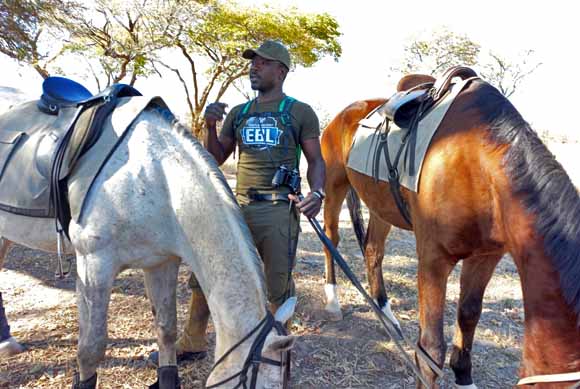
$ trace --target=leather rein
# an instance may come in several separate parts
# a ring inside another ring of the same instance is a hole
[[[262,356],[262,351],[266,338],[274,327],[279,335],[288,335],[282,323],[276,321],[271,312],[267,309],[267,314],[252,330],[218,359],[210,370],[210,374],[236,349],[253,335],[260,330],[257,336],[250,347],[250,351],[240,371],[216,383],[206,387],[208,389],[215,388],[231,381],[239,377],[238,383],[234,388],[252,389],[256,388],[258,372],[261,364],[266,364],[280,367],[283,375],[283,389],[288,388],[290,373],[290,350],[282,352],[282,361],[273,360]],[[250,367],[252,376],[251,377],[250,386],[247,384]]]

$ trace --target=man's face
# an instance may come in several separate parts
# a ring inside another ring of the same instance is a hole
[[[273,60],[266,59],[257,55],[251,60],[250,71],[250,77],[251,87],[253,90],[257,90],[261,92],[265,92],[270,90],[283,81],[284,67],[280,62]]]

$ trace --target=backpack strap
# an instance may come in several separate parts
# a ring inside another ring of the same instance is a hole
[[[248,114],[250,108],[254,100],[254,99],[247,101],[240,111],[239,110],[234,120],[234,129],[233,133],[234,139],[234,159],[236,158],[235,154],[236,154],[237,145],[236,136],[237,129],[244,119]]]
[[[291,110],[294,104],[297,100],[289,96],[285,96],[280,103],[277,112],[280,115],[280,119],[285,128],[289,129],[295,141],[296,153],[296,167],[298,170],[301,156],[301,148],[298,134],[292,123],[292,119]],[[236,144],[235,135],[236,137],[237,128],[240,126],[244,119],[250,116],[248,113],[255,99],[253,99],[246,102],[242,109],[238,112],[234,121],[234,145]],[[265,114],[263,112],[259,115]]]
[[[247,101],[243,107],[238,113],[234,121],[234,138],[235,136],[235,132],[236,130],[242,122],[244,118],[248,113],[250,108],[254,101],[254,99]]]
[[[301,148],[299,139],[299,135],[296,130],[292,124],[292,120],[291,111],[292,107],[297,100],[294,98],[287,96],[286,95],[280,103],[278,110],[281,115],[280,118],[285,128],[290,129],[295,142],[296,154],[296,167],[298,170],[301,156]]]

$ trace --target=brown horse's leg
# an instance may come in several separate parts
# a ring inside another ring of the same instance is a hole
[[[324,226],[325,232],[336,248],[340,240],[339,233],[339,220],[341,208],[347,192],[349,188],[349,185],[344,168],[337,168],[331,169],[327,168],[327,179],[325,189],[327,196],[324,201]],[[326,304],[325,309],[330,314],[332,319],[339,320],[342,318],[341,308],[338,300],[334,262],[328,250],[325,247],[325,264],[326,282],[325,286]]]
[[[450,360],[450,365],[455,374],[457,388],[476,388],[473,382],[471,372],[472,365],[471,360],[471,352],[475,330],[479,320],[482,309],[482,301],[485,290],[493,274],[495,267],[501,258],[501,254],[494,254],[483,256],[473,256],[464,260],[462,266],[460,285],[460,295],[458,303],[457,318],[453,343],[453,348]]]
[[[432,359],[438,366],[443,367],[445,358],[446,346],[443,330],[443,321],[447,279],[456,262],[450,258],[449,254],[443,252],[436,242],[430,240],[426,241],[417,234],[417,249],[419,261],[418,272],[419,318],[420,335],[418,344]],[[417,360],[420,371],[433,388],[440,387],[435,383],[436,375],[424,361]],[[417,387],[422,388],[421,382],[417,381]]]
[[[400,327],[399,322],[392,313],[385,287],[382,269],[382,265],[384,254],[385,241],[391,229],[392,225],[381,220],[376,216],[371,213],[369,218],[369,222],[365,246],[365,257],[369,286],[370,284],[371,295],[381,309],[396,325]]]

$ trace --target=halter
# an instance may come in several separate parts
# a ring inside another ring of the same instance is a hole
[[[218,359],[210,371],[210,375],[217,366],[223,362],[231,353],[261,328],[261,329],[251,346],[248,356],[241,370],[237,373],[215,384],[205,387],[208,389],[212,389],[231,381],[239,376],[239,382],[234,388],[252,389],[256,388],[257,377],[260,364],[267,364],[284,368],[283,387],[285,389],[288,387],[290,372],[290,350],[283,352],[282,359],[280,362],[262,356],[262,350],[267,336],[274,327],[279,335],[287,335],[285,328],[280,322],[276,321],[270,311],[267,309],[267,314],[248,334],[232,347]],[[250,387],[247,386],[248,372],[252,366]]]

